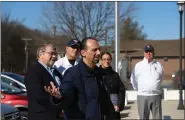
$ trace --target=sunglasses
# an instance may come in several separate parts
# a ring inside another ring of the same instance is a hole
[[[81,47],[77,45],[71,45],[73,46],[69,46],[74,49],[79,49]]]
[[[154,52],[151,50],[146,50],[145,53],[151,52],[152,53]]]

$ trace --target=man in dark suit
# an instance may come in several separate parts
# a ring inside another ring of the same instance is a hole
[[[44,86],[49,85],[51,81],[57,86],[60,84],[61,74],[56,70],[52,70],[52,67],[57,58],[56,48],[52,45],[50,44],[46,44],[42,46],[37,50],[37,56],[38,60],[33,66],[29,68],[25,76],[25,85],[27,90],[28,100],[28,120],[56,120],[57,113],[58,114],[61,110],[60,103],[60,99],[57,99],[53,97],[47,92],[44,90]]]

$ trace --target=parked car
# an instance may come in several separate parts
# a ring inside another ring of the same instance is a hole
[[[6,75],[10,77],[15,79],[24,84],[24,76],[22,76],[22,75],[10,72],[1,72],[1,74]]]
[[[174,87],[175,89],[179,89],[180,81],[180,71],[177,71],[173,73],[172,76],[173,84],[174,82]],[[182,72],[182,86],[185,90],[185,86],[184,73],[184,69]]]
[[[1,81],[1,103],[5,103],[13,106],[17,108],[18,110],[19,108],[21,119],[22,120],[27,120],[28,114],[28,102],[27,93],[21,89],[18,88],[10,85]]]
[[[20,113],[18,109],[12,106],[7,104],[1,103],[1,120],[21,120],[20,115]]]
[[[20,78],[20,76],[18,80],[18,77],[12,77],[7,75],[3,73],[1,73],[1,81],[6,83],[10,85],[18,88],[24,90],[22,91],[26,91],[26,88],[24,84],[24,78]]]

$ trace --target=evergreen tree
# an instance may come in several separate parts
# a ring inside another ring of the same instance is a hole
[[[142,26],[140,27],[138,22],[136,21],[132,21],[134,20],[130,17],[129,17],[123,21],[123,23],[122,27],[120,31],[121,32],[121,36],[120,39],[123,40],[146,40],[147,38],[147,34],[145,33],[143,33],[143,29],[144,27]]]

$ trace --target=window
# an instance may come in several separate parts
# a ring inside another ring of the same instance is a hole
[[[15,94],[25,92],[20,89],[12,86],[6,83],[2,82],[1,83],[1,92],[3,92],[7,94]]]
[[[1,76],[1,81],[10,85],[16,87],[20,89],[24,89],[24,87],[20,85],[16,82],[10,79],[3,76]]]
[[[168,61],[168,57],[164,57],[164,61],[167,62]]]

